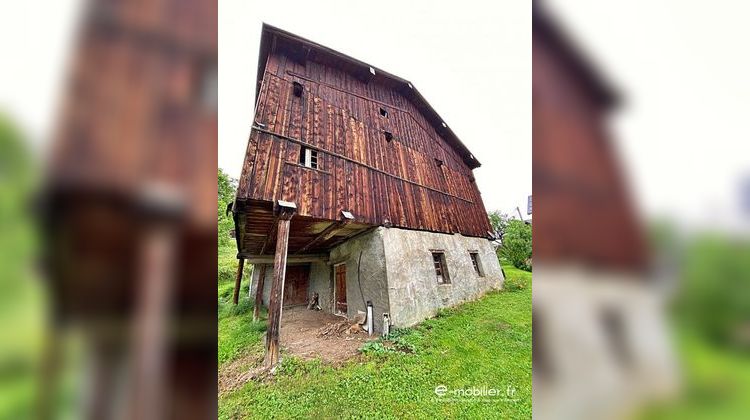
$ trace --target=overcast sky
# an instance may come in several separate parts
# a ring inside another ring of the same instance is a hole
[[[747,220],[742,222],[738,204],[740,178],[750,176],[750,61],[748,53],[750,2],[723,0],[709,2],[676,0],[648,1],[549,0],[548,4],[624,97],[624,106],[615,113],[612,121],[618,148],[638,203],[646,216],[668,216],[690,225],[722,225],[735,229],[741,226],[747,227]]]
[[[483,165],[474,172],[486,207],[511,213],[518,205],[526,218],[526,198],[531,192],[531,11],[529,1],[483,2],[446,2],[443,7],[436,1],[277,1],[219,0],[219,166],[235,177],[239,177],[252,119],[261,22],[266,22],[344,53],[411,81]]]

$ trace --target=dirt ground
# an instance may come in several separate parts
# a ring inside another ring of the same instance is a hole
[[[341,323],[345,318],[320,311],[309,310],[302,306],[283,309],[280,336],[281,345],[287,352],[304,359],[320,359],[325,362],[335,364],[345,361],[359,354],[358,349],[370,338],[365,331],[354,334],[341,333],[324,335],[320,334],[321,330],[330,324]]]
[[[284,354],[291,354],[306,360],[319,359],[328,364],[338,365],[358,355],[358,349],[366,342],[378,336],[369,337],[365,331],[347,334],[347,329],[353,323],[344,318],[320,311],[309,310],[302,306],[283,308],[280,336],[282,351],[282,359]],[[222,368],[219,374],[219,388],[220,394],[239,388],[249,380],[259,378],[267,374],[262,365],[262,355],[251,354],[243,357]]]

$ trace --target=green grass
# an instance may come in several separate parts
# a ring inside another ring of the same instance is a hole
[[[219,249],[218,260],[219,264],[218,275],[218,309],[219,313],[218,338],[218,361],[220,366],[230,363],[246,355],[262,352],[262,336],[266,329],[265,321],[252,322],[253,303],[249,297],[249,282],[252,272],[251,266],[246,265],[243,274],[243,281],[240,296],[239,304],[235,306],[232,301],[237,262],[232,246]],[[260,314],[265,318],[265,310]]]
[[[641,417],[645,419],[726,419],[745,418],[750,410],[750,359],[746,353],[716,346],[685,327],[677,327],[677,347],[683,372],[683,384],[682,395],[675,401],[652,406],[644,410]]]
[[[369,345],[364,355],[339,367],[332,367],[317,361],[303,361],[287,355],[275,378],[265,382],[250,381],[241,388],[220,398],[219,418],[446,418],[531,418],[531,273],[504,266],[508,284],[514,285],[505,291],[491,292],[480,300],[442,311],[435,318],[427,320],[414,328],[396,331],[397,350],[384,350],[387,346]],[[219,339],[219,361],[221,367],[245,354],[262,354],[262,328],[248,321],[247,308],[235,314],[224,305],[220,310]],[[445,385],[448,389],[479,388],[485,387],[499,389],[504,397],[510,386],[515,390],[513,397],[463,398],[454,402],[442,400],[433,392],[438,385]]]

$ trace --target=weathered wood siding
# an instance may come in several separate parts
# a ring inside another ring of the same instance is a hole
[[[437,132],[411,102],[398,92],[375,80],[367,82],[335,67],[311,61],[301,62],[290,59],[282,52],[275,52],[268,59],[256,109],[255,122],[263,124],[265,129],[252,129],[239,186],[238,198],[272,201],[280,199],[297,203],[299,215],[331,220],[339,219],[341,210],[351,211],[358,222],[376,225],[389,223],[401,227],[485,237],[490,228],[485,208],[470,169],[460,156]],[[298,164],[301,143],[318,151],[318,170],[310,169]],[[293,82],[300,82],[305,90],[300,98],[293,94]],[[393,140],[386,142],[385,130],[393,134]],[[380,107],[388,111],[387,118],[380,115]]]
[[[642,268],[645,263],[644,240],[627,189],[607,125],[607,116],[611,106],[593,79],[597,75],[581,73],[583,65],[581,55],[570,45],[562,45],[563,39],[551,30],[552,22],[540,16],[535,16],[533,35],[533,163],[534,218],[533,241],[535,263],[586,263],[599,267],[626,269]]]

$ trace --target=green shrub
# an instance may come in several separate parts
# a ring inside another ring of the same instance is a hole
[[[414,329],[405,328],[401,329],[395,329],[385,338],[381,337],[374,341],[367,342],[359,349],[361,353],[379,356],[391,353],[408,353],[410,354],[417,353],[419,349],[419,342],[422,337],[421,332]]]
[[[531,226],[520,220],[513,219],[508,221],[502,240],[502,244],[499,250],[499,256],[505,259],[515,267],[527,271],[531,271],[532,243],[532,233]]]

